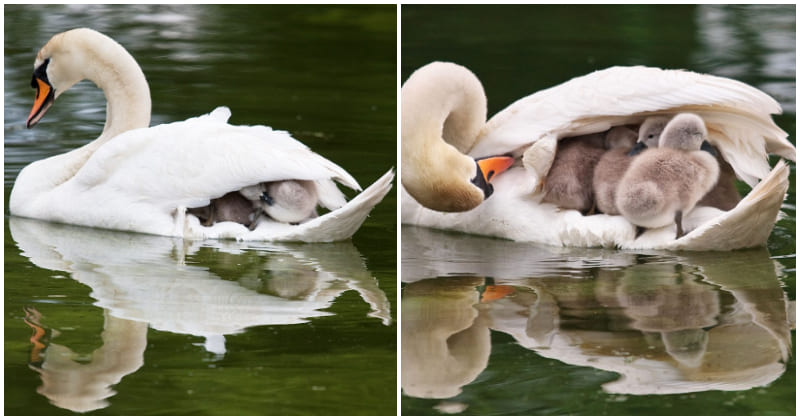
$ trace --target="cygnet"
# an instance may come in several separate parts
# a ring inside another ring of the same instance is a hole
[[[554,204],[562,209],[574,209],[585,213],[594,211],[594,202],[592,180],[595,166],[604,152],[603,144],[604,140],[601,133],[593,134],[563,139],[558,142],[557,150],[550,169],[544,182],[544,196],[541,201]]]
[[[605,143],[608,150],[601,157],[594,170],[593,179],[594,198],[597,210],[608,215],[616,215],[620,214],[616,207],[615,199],[618,184],[633,158],[627,154],[637,141],[637,132],[625,126],[618,126],[613,128],[606,134]]]
[[[669,225],[674,221],[677,228],[676,239],[683,236],[682,215],[689,212],[696,204],[717,182],[719,175],[719,165],[715,157],[705,151],[700,150],[702,144],[707,138],[707,130],[702,119],[694,114],[678,114],[666,125],[660,137],[658,148],[649,148],[634,158],[619,183],[616,200],[617,208],[623,216],[636,226],[647,228],[657,228]]]
[[[208,206],[188,209],[189,213],[197,216],[203,226],[210,226],[216,223],[221,222],[228,221],[242,224],[252,230],[255,226],[254,222],[257,217],[257,212],[252,203],[238,192],[231,192],[212,200]]]
[[[652,116],[645,119],[639,129],[637,142],[641,143],[650,148],[658,148],[660,135],[664,131],[665,127],[670,121],[672,117],[666,116]]]
[[[279,181],[262,183],[242,188],[239,193],[252,202],[255,207],[260,209],[274,220],[287,223],[299,223],[316,216],[316,209],[318,198],[315,182],[306,180],[285,180]]]

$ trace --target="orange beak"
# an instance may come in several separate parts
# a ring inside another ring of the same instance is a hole
[[[476,159],[477,164],[481,170],[487,183],[490,183],[495,176],[503,172],[513,165],[515,158],[508,156],[492,156],[486,158]]]
[[[53,103],[54,101],[54,91],[49,83],[37,77],[34,77],[32,83],[33,87],[36,87],[37,91],[32,109],[27,119],[26,126],[29,128],[33,127],[42,117]]]

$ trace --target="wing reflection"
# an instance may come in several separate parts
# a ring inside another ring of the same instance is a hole
[[[103,346],[92,353],[87,360],[76,361],[77,356],[69,348],[55,343],[57,331],[53,330],[44,350],[34,343],[34,350],[41,360],[37,361],[32,354],[32,366],[41,376],[43,385],[37,390],[57,406],[79,412],[95,410],[108,405],[105,399],[114,394],[110,387],[142,366],[148,326],[158,330],[204,337],[206,350],[221,358],[225,355],[225,335],[235,334],[250,326],[307,323],[309,318],[332,315],[325,311],[339,295],[349,290],[356,290],[371,309],[368,316],[380,319],[385,326],[391,323],[390,304],[354,246],[350,242],[327,244],[249,244],[230,241],[191,242],[180,239],[97,230],[11,217],[8,225],[12,237],[27,258],[39,267],[66,272],[74,279],[90,287],[96,305],[104,309]],[[26,321],[34,330],[37,344],[42,335],[36,312],[29,309]]]
[[[788,302],[778,277],[781,267],[764,249],[731,253],[635,254],[603,250],[570,250],[404,227],[403,232],[402,383],[405,394],[425,398],[449,398],[457,395],[487,367],[491,350],[490,329],[510,334],[518,344],[542,356],[578,366],[586,366],[619,373],[621,378],[603,385],[605,392],[625,394],[668,394],[715,390],[743,390],[768,384],[782,375],[791,352],[791,330],[794,326],[794,302]],[[466,333],[470,340],[460,339]]]

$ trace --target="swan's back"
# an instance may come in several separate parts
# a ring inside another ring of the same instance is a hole
[[[192,207],[206,205],[208,200],[256,183],[291,179],[321,181],[335,180],[354,190],[361,190],[356,180],[342,168],[314,152],[284,131],[273,130],[265,126],[235,126],[227,124],[224,112],[216,111],[210,114],[180,122],[131,131],[115,138],[93,156],[76,177],[76,182],[86,185],[102,182],[113,184],[126,191],[143,191],[150,199],[167,207],[182,205]],[[145,174],[148,179],[132,179],[126,176],[131,173]],[[179,184],[168,184],[179,174],[183,177]],[[343,198],[332,201],[344,203]],[[322,190],[330,192],[330,187]]]

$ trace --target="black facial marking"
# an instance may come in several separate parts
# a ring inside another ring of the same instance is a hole
[[[39,66],[34,70],[31,83],[32,88],[38,89],[38,84],[36,81],[37,78],[43,81],[52,87],[52,85],[49,81],[47,74],[47,69],[50,59],[48,58]]]
[[[493,186],[489,183],[486,180],[479,165],[478,166],[476,162],[477,171],[477,175],[470,181],[475,185],[481,189],[484,193],[484,199],[488,198],[493,192]],[[490,175],[493,175],[493,171],[490,171]]]

